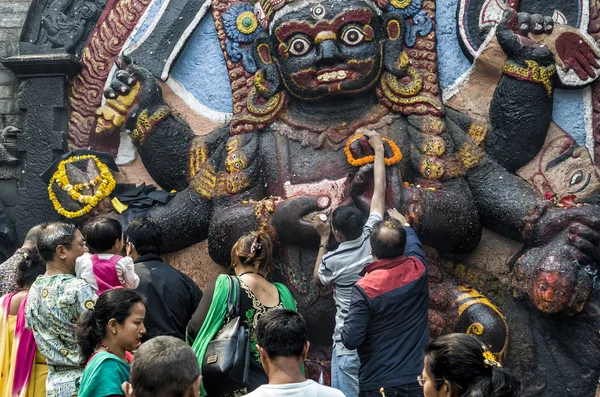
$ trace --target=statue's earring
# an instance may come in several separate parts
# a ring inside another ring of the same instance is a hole
[[[257,91],[268,100],[275,95],[281,89],[281,79],[277,67],[273,61],[268,40],[268,35],[263,32],[254,40],[252,47],[252,53],[255,61],[258,67],[258,70],[254,76],[254,84]]]
[[[410,65],[409,60],[405,53],[403,51],[403,47],[406,28],[405,22],[403,18],[400,14],[393,12],[387,12],[384,18],[384,23],[386,28],[387,38],[384,45],[384,58],[383,60],[386,71],[396,76],[405,76]]]

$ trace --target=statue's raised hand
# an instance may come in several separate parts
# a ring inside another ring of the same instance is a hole
[[[160,109],[161,114],[165,112],[161,109],[165,108],[161,89],[153,75],[148,70],[137,65],[128,58],[123,56],[115,60],[118,69],[114,79],[104,93],[107,103],[96,111],[97,119],[96,134],[110,134],[125,129],[131,133],[136,131],[136,125],[141,114],[145,114],[148,119]],[[134,141],[140,141],[134,136]]]
[[[319,235],[315,232],[313,224],[318,211],[322,211],[330,206],[330,197],[304,196],[287,199],[277,203],[275,211],[272,217],[272,224],[275,228],[279,240],[284,243],[304,246],[309,247],[316,247],[319,242]]]
[[[547,66],[554,63],[554,55],[550,48],[539,40],[536,40],[536,36],[551,34],[554,28],[554,22],[552,17],[544,16],[537,14],[518,13],[513,9],[509,8],[504,13],[504,15],[498,26],[496,33],[497,39],[507,56],[509,60],[522,64],[527,60],[532,60],[543,66]]]
[[[355,205],[361,209],[364,213],[368,213],[370,208],[374,185],[374,167],[372,162],[360,167],[352,179],[350,185],[350,193]],[[403,181],[401,175],[400,170],[394,166],[386,166],[386,206],[391,207],[395,207],[401,203]],[[369,141],[371,139],[367,134],[365,136],[352,142],[349,149],[353,159],[364,159],[373,156],[374,162],[374,151]],[[395,154],[389,143],[375,138],[375,144],[383,145],[386,158],[392,158]]]

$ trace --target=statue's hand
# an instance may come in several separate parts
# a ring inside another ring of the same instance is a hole
[[[125,128],[129,132],[135,130],[137,119],[144,112],[152,116],[159,109],[164,106],[161,89],[153,75],[146,69],[138,66],[125,56],[116,58],[115,63],[119,69],[116,73],[115,78],[104,93],[107,103],[96,111],[97,119],[96,133],[105,135],[119,131]]]
[[[544,67],[554,63],[554,55],[550,48],[542,43],[538,40],[533,40],[536,36],[553,33],[554,25],[553,17],[545,17],[538,14],[517,13],[514,9],[509,8],[504,13],[503,18],[499,24],[496,33],[497,38],[500,45],[508,57],[508,59],[523,65],[525,60],[532,60],[537,62]]]
[[[563,33],[558,36],[555,43],[556,49],[556,53],[559,59],[558,63],[566,71],[573,70],[581,80],[586,80],[589,78],[596,79],[596,72],[600,67],[598,60],[600,59],[600,54],[597,47],[592,43],[576,29],[572,28],[572,30]]]
[[[369,213],[374,186],[374,168],[373,164],[368,164],[361,167],[352,179],[350,186],[350,194],[356,206],[365,213]],[[402,200],[403,182],[401,174],[398,168],[392,166],[386,168],[386,194],[385,199],[386,207],[394,207],[402,204]]]
[[[600,249],[599,245],[600,239],[600,208],[592,205],[582,205],[584,206],[566,209],[554,208],[548,209],[544,215],[537,224],[533,234],[534,244],[543,245],[553,244],[558,241],[558,243],[568,245],[579,251],[582,256],[576,259],[586,263],[593,262],[600,263]]]
[[[316,247],[319,243],[319,236],[315,231],[311,217],[312,213],[323,210],[329,207],[330,201],[329,197],[304,196],[304,197],[291,198],[278,202],[272,217],[272,224],[275,228],[279,240],[284,243],[291,243],[308,247]]]

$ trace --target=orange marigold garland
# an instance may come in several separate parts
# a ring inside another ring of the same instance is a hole
[[[349,138],[346,144],[344,151],[348,161],[351,165],[359,167],[366,164],[372,163],[376,160],[374,155],[364,156],[356,160],[352,155],[350,148],[351,144],[355,141],[362,138],[365,134],[358,134]],[[385,157],[384,160],[386,166],[388,166],[399,163],[402,159],[402,154],[400,150],[396,144],[391,140],[387,138],[382,138],[382,141],[387,143],[391,149],[393,153],[393,157],[389,158]]]

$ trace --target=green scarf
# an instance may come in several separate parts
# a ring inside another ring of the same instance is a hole
[[[226,314],[228,300],[230,287],[229,276],[225,275],[220,275],[217,279],[214,291],[212,302],[204,322],[192,346],[192,348],[197,355],[200,367],[200,373],[202,373],[202,365],[208,344],[214,337],[222,327]],[[273,283],[277,289],[284,308],[292,310],[297,310],[296,303],[292,295],[286,286],[280,283]],[[207,394],[202,383],[201,385],[200,396],[206,396]]]

